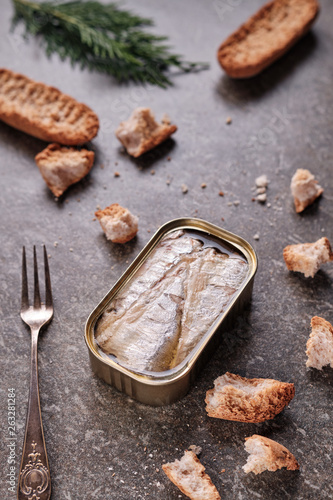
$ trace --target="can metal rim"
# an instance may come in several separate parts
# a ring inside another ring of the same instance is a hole
[[[244,239],[230,232],[204,220],[193,218],[178,218],[170,221],[161,226],[152,237],[116,283],[89,315],[85,327],[85,341],[91,356],[92,354],[99,362],[112,368],[135,381],[151,386],[174,384],[178,380],[186,376],[196,363],[206,345],[227,316],[234,303],[240,296],[257,271],[258,261],[256,253],[252,246]],[[208,337],[206,333],[194,350],[194,354],[190,353],[180,365],[180,369],[175,372],[171,370],[164,372],[155,372],[149,375],[136,373],[120,365],[109,358],[104,358],[99,352],[94,337],[94,327],[98,318],[113,298],[119,291],[128,282],[154,249],[162,237],[175,230],[181,229],[193,229],[200,230],[207,234],[220,238],[224,241],[233,245],[245,256],[249,265],[249,272],[247,278],[225,310],[210,329],[211,333]]]

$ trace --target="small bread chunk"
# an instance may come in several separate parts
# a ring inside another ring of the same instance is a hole
[[[266,470],[271,471],[275,471],[284,467],[285,467],[289,470],[299,470],[299,465],[293,454],[285,447],[275,441],[259,435],[253,435],[245,439],[245,449],[250,455],[248,458],[247,463],[243,466],[243,470],[247,473],[252,472],[257,475]]]
[[[311,320],[312,331],[308,340],[306,353],[308,357],[306,364],[307,367],[315,368],[321,371],[324,366],[329,365],[333,368],[333,328],[330,323],[321,317],[315,316]]]
[[[138,230],[138,218],[131,214],[129,210],[120,206],[120,205],[116,203],[94,213],[99,220],[101,225],[101,226],[107,238],[108,239],[115,243],[125,243],[134,238]]]
[[[171,136],[177,129],[176,125],[171,125],[165,121],[160,124],[155,121],[154,116],[149,108],[140,107],[134,110],[130,118],[126,121],[121,122],[116,132],[116,136],[123,145],[128,153],[129,154],[134,157],[138,157],[161,143]]]
[[[74,148],[61,147],[60,144],[51,144],[35,157],[36,163],[47,185],[56,197],[61,196],[66,189],[71,185],[79,181],[89,173],[93,165],[94,159],[94,152],[84,149],[78,150]]]
[[[231,78],[248,78],[256,75],[283,55],[308,31],[319,13],[319,5],[317,0],[275,0],[265,5],[224,41],[218,50],[217,58],[222,67]]]
[[[302,212],[306,207],[310,205],[322,194],[324,190],[318,183],[313,174],[309,170],[303,169],[297,169],[291,181],[291,191],[294,198],[295,208],[297,213]]]
[[[87,106],[79,102],[55,88],[30,79],[25,76],[6,69],[0,69],[0,119],[6,123],[26,133],[48,142],[56,142],[66,145],[78,145],[89,141],[96,136],[99,128],[99,121],[97,115]]]
[[[301,272],[306,277],[313,277],[320,268],[321,265],[330,261],[333,260],[333,254],[329,240],[325,237],[324,237],[313,243],[309,243],[290,245],[284,248],[283,255],[285,262],[289,271]]]
[[[294,384],[281,382],[273,379],[265,379],[261,378],[249,379],[227,372],[226,374],[217,378],[214,382],[214,389],[207,391],[205,400],[208,416],[227,420],[256,423],[265,421],[273,418],[284,409],[294,397],[295,393]]]
[[[205,468],[197,457],[193,451],[186,451],[181,459],[173,462],[162,465],[163,470],[172,482],[187,496],[192,500],[220,500],[221,498],[216,488],[213,484],[209,476],[205,472]]]

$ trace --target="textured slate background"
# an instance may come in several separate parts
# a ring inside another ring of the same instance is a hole
[[[30,337],[19,316],[21,246],[45,243],[49,252],[55,302],[55,318],[41,336],[39,352],[40,384],[44,428],[51,468],[54,500],[144,499],[169,500],[184,498],[161,471],[162,461],[181,457],[184,449],[193,443],[203,448],[201,459],[224,499],[333,499],[332,474],[332,370],[314,371],[305,369],[305,348],[311,316],[318,314],[333,322],[332,292],[333,266],[326,265],[312,280],[286,271],[281,252],[286,244],[315,240],[324,235],[333,240],[332,118],[333,90],[332,34],[333,6],[329,0],[322,0],[322,12],[313,30],[289,54],[254,80],[234,82],[225,76],[214,58],[219,43],[264,2],[260,0],[171,1],[127,1],[125,5],[156,20],[156,32],[168,34],[174,47],[189,60],[210,61],[210,70],[198,74],[175,76],[173,87],[166,90],[150,87],[120,86],[107,77],[74,69],[55,58],[48,60],[36,41],[24,42],[19,31],[9,34],[11,7],[9,0],[2,0],[0,23],[0,64],[57,87],[94,108],[101,120],[101,131],[92,144],[98,158],[89,176],[66,192],[58,203],[44,184],[33,158],[46,144],[0,123],[1,225],[1,430],[1,498],[11,500],[16,496],[7,491],[7,388],[15,387],[17,436],[16,465],[18,470],[24,429],[28,393]],[[238,320],[187,396],[176,404],[162,408],[153,408],[136,403],[96,378],[90,370],[84,339],[84,324],[88,315],[159,226],[174,217],[197,215],[249,239],[258,252],[259,262],[251,311]],[[288,408],[271,422],[247,425],[207,418],[204,407],[205,393],[215,378],[227,370],[249,377],[269,377],[296,383],[296,396]],[[159,119],[165,111],[180,128],[173,139],[141,160],[134,160],[123,154],[114,134],[115,127],[138,105],[150,105]],[[299,472],[280,471],[256,476],[241,471],[247,457],[243,447],[244,438],[256,432],[281,442],[293,452],[302,466]],[[94,218],[94,211],[116,201],[140,216],[140,228],[137,239],[122,247],[107,242]],[[290,178],[298,167],[311,169],[325,189],[324,197],[300,216],[295,213],[289,191]],[[268,207],[252,202],[254,179],[264,172],[269,178]],[[184,182],[190,188],[185,196],[180,189]],[[232,125],[224,122],[231,115]]]

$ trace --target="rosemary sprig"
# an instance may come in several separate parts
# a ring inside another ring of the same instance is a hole
[[[168,39],[164,36],[157,36],[149,33],[144,28],[153,25],[153,20],[137,16],[126,10],[120,9],[116,3],[102,4],[95,0],[83,1],[78,0],[61,3],[50,1],[39,3],[27,0],[13,0],[15,11],[12,23],[14,29],[18,23],[23,22],[25,26],[25,36],[32,35],[39,35],[43,40],[48,57],[56,52],[62,60],[69,59],[73,65],[79,64],[82,69],[87,68],[112,75],[119,81],[131,81],[154,84],[164,88],[172,83],[166,74],[171,67],[175,67],[184,72],[196,71],[207,68],[207,64],[201,63],[191,63],[184,61],[180,55],[169,53],[169,47],[163,43]]]

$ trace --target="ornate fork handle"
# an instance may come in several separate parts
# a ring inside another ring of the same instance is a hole
[[[50,474],[43,430],[39,396],[38,375],[37,346],[39,330],[31,328],[31,337],[32,341],[31,348],[31,372],[29,398],[25,433],[19,479],[17,500],[49,500],[51,493],[51,487]]]

